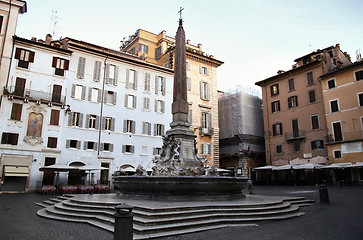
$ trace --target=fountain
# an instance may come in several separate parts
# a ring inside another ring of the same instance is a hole
[[[225,200],[245,197],[241,191],[246,187],[248,178],[238,177],[226,177],[216,176],[216,170],[212,167],[205,169],[205,158],[199,155],[195,140],[196,136],[190,128],[188,121],[188,110],[186,76],[186,57],[185,34],[182,23],[182,18],[179,18],[179,25],[176,36],[173,99],[172,108],[173,120],[170,125],[171,129],[167,131],[163,139],[162,154],[153,160],[155,164],[152,175],[148,176],[145,170],[139,167],[136,175],[130,176],[117,176],[113,177],[114,185],[119,188],[121,197],[141,199],[160,200],[199,200],[220,199]]]

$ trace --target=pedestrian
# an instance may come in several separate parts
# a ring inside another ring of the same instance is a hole
[[[252,196],[253,192],[253,181],[249,179],[247,182],[248,186],[249,194],[251,194]]]

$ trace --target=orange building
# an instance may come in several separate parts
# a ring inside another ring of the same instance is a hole
[[[219,138],[218,115],[217,78],[217,69],[223,62],[216,59],[211,55],[206,54],[202,49],[201,43],[196,46],[192,45],[187,39],[186,48],[187,70],[187,80],[189,111],[189,120],[191,124],[191,128],[197,136],[197,146],[201,155],[206,157],[208,165],[212,165],[219,166]],[[125,41],[123,41],[120,50],[126,52],[134,54],[143,57],[145,61],[173,69],[174,55],[175,39],[166,35],[166,31],[156,34],[140,29]]]
[[[342,67],[351,63],[349,55],[341,51],[338,45],[319,50],[296,59],[292,69],[288,71],[279,71],[277,75],[255,83],[262,88],[263,111],[265,135],[266,165],[284,165],[297,158],[304,159],[310,159],[317,156],[327,157],[327,150],[325,146],[328,129],[326,124],[323,98],[322,91],[322,87],[319,77],[333,69]]]

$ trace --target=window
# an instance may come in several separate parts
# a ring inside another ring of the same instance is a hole
[[[312,90],[308,92],[309,102],[309,103],[313,103],[316,102],[316,97],[315,90]]]
[[[87,128],[98,129],[99,125],[99,117],[96,115],[92,114],[87,114],[86,116],[86,120],[87,124],[86,126]]]
[[[363,70],[361,70],[356,72],[355,71],[355,75],[356,81],[358,81],[363,80]]]
[[[202,153],[200,154],[207,155],[211,154],[211,144],[207,143],[202,143]]]
[[[276,154],[282,154],[283,152],[282,145],[276,145]]]
[[[34,61],[34,57],[35,53],[32,51],[27,50],[20,48],[16,48],[15,55],[15,59],[19,60],[18,61],[18,65],[16,66],[27,69],[29,68],[29,63],[33,63]]]
[[[25,87],[26,83],[26,79],[17,77],[16,80],[15,86],[15,90],[14,90],[13,94],[17,96],[24,97]]]
[[[85,86],[73,84],[72,87],[72,92],[71,97],[75,99],[84,100],[85,98],[85,94],[86,88]]]
[[[293,145],[293,149],[296,153],[297,152],[301,151],[301,146],[300,142],[294,142]]]
[[[186,70],[190,70],[190,62],[186,61]]]
[[[15,120],[20,121],[21,119],[22,109],[23,105],[22,104],[14,103],[12,105],[12,109],[10,118],[11,120]]]
[[[122,145],[122,152],[125,153],[133,154],[134,152],[134,146],[132,145]]]
[[[150,109],[150,98],[144,97],[143,99],[143,103],[142,110],[146,110],[149,111]]]
[[[125,97],[125,107],[128,108],[135,109],[136,107],[136,96],[130,94],[126,94]]]
[[[126,88],[128,89],[132,89],[137,90],[137,72],[135,70],[131,69],[127,69],[126,74]]]
[[[332,80],[328,80],[327,82],[328,86],[328,89],[331,89],[336,87],[336,84],[335,79],[330,79]]]
[[[116,92],[110,91],[105,91],[104,101],[106,104],[110,104],[115,105],[116,103]]]
[[[47,147],[50,148],[57,148],[57,138],[55,137],[48,137]]]
[[[201,66],[200,67],[200,74],[206,75],[209,76],[209,69],[207,67]]]
[[[72,139],[67,139],[66,142],[66,148],[79,149],[80,149],[81,145],[81,141]]]
[[[155,49],[155,60],[159,60],[161,57],[161,46]]]
[[[331,113],[337,112],[339,111],[339,107],[338,100],[334,100],[330,101],[330,107]]]
[[[187,91],[191,91],[191,78],[187,77]]]
[[[85,141],[84,144],[84,150],[92,150],[96,151],[97,149],[97,143],[92,141]]]
[[[358,103],[361,108],[363,105],[363,93],[359,93],[358,96]]]
[[[68,70],[69,68],[69,60],[64,59],[56,57],[53,57],[52,66],[54,69],[55,67],[55,75],[62,76],[64,76],[65,72],[65,70]]]
[[[307,75],[307,85],[309,86],[314,84],[313,73],[314,72],[308,72]]]
[[[271,96],[274,96],[279,95],[279,85],[277,84],[273,84],[275,85],[271,85],[270,88]]]
[[[50,125],[58,126],[59,124],[59,122],[60,110],[53,109],[51,110],[50,121]]]
[[[62,98],[61,94],[62,90],[62,86],[60,85],[55,84],[53,85],[52,98],[52,102],[59,103],[61,103]]]
[[[144,44],[140,43],[139,44],[139,52],[146,53],[147,55],[148,51],[148,46]]]
[[[150,93],[151,88],[150,77],[150,73],[145,73],[144,78],[144,92],[149,93]]]
[[[164,135],[165,127],[163,124],[154,124],[154,136],[162,136]]]
[[[97,88],[89,88],[88,99],[91,102],[100,102],[101,100],[101,91]]]
[[[142,134],[147,135],[151,135],[151,123],[149,122],[143,122],[142,125]]]
[[[289,92],[290,91],[294,91],[295,89],[294,83],[294,79],[292,78],[290,79],[288,79]]]
[[[334,159],[337,159],[342,158],[342,154],[341,150],[334,150],[333,153]]]
[[[18,144],[18,140],[19,134],[13,133],[4,132],[3,131],[2,136],[1,144],[7,144],[16,145]]]
[[[82,79],[84,79],[85,74],[86,58],[82,57],[79,57],[78,60],[77,75],[76,73],[77,78]]]
[[[200,98],[203,100],[210,100],[210,88],[208,83],[206,82],[201,81],[200,84]]]
[[[1,16],[0,17],[0,35],[1,33],[3,21],[3,18],[5,17]]]
[[[293,138],[297,138],[300,137],[299,124],[298,119],[295,119],[291,120],[292,129],[293,137]]]
[[[114,131],[115,123],[115,119],[111,117],[103,117],[103,122],[102,127],[103,125],[103,130]]]
[[[311,149],[313,150],[324,149],[324,144],[323,140],[314,140],[316,141],[311,141]]]
[[[93,81],[98,82],[100,81],[101,75],[101,62],[99,61],[95,61],[94,67],[93,80]]]
[[[280,101],[278,100],[279,101],[275,101],[271,103],[272,113],[279,112],[280,110]]]
[[[334,141],[341,141],[343,140],[343,136],[341,122],[335,122],[333,123],[332,124],[333,131]]]
[[[72,112],[69,116],[68,122],[68,126],[73,126],[82,127],[83,116],[84,115],[78,112]]]
[[[316,129],[320,129],[319,115],[318,117],[318,115],[312,115],[311,117],[310,115],[312,129],[314,130]]]
[[[290,109],[296,107],[298,107],[298,100],[297,96],[292,96],[288,98],[288,106]]]
[[[160,156],[161,155],[162,149],[158,147],[154,147],[153,150],[153,155],[159,155]]]
[[[132,120],[124,120],[124,127],[123,132],[126,133],[133,133],[134,135],[135,131],[135,128],[136,122]]]
[[[278,136],[283,134],[282,125],[282,123],[277,123],[272,125],[273,131],[273,136]]]
[[[165,95],[166,91],[166,81],[165,77],[159,76],[155,76],[155,94],[160,94]]]
[[[161,100],[155,100],[155,112],[160,113],[165,113],[165,102]]]
[[[116,86],[117,85],[117,81],[118,75],[117,66],[112,64],[107,64],[106,79],[106,84],[111,84]]]
[[[188,123],[191,124],[192,124],[193,120],[193,114],[192,107],[190,104],[188,112]]]
[[[113,144],[111,143],[101,143],[101,147],[100,150],[103,151],[113,152]]]
[[[202,112],[201,127],[202,127],[201,131],[202,129],[202,134],[211,134],[212,126],[212,114],[208,112]]]

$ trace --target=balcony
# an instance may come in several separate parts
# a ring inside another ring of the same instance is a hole
[[[204,128],[200,127],[199,130],[201,136],[212,136],[213,134],[213,128]]]
[[[359,141],[363,141],[363,131],[356,131],[352,132],[345,132],[338,136],[338,135],[336,136],[333,134],[328,135],[326,143],[329,144],[341,143],[348,142]]]
[[[305,131],[301,130],[298,131],[290,132],[284,134],[286,142],[287,141],[300,140],[304,140],[305,138]]]
[[[41,103],[49,104],[50,103],[58,105],[65,105],[66,96],[61,95],[48,93],[48,92],[39,91],[31,89],[16,89],[14,85],[10,87],[4,87],[4,95],[9,95],[7,96],[11,99],[15,98],[18,99],[24,99],[25,102],[30,101]]]

